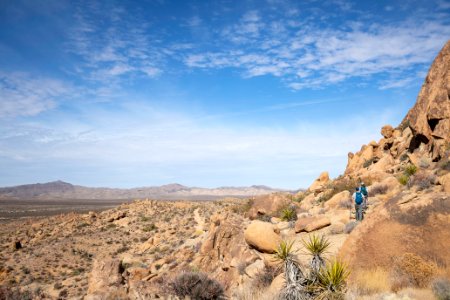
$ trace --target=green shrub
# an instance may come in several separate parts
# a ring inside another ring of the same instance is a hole
[[[319,281],[319,285],[325,290],[329,292],[342,292],[344,289],[346,284],[346,280],[350,274],[350,273],[346,265],[342,262],[336,259],[328,263],[326,267],[321,269],[318,276]]]
[[[409,176],[410,176],[414,175],[417,171],[417,167],[413,164],[408,164],[405,168],[404,173]]]
[[[398,177],[398,179],[399,183],[403,185],[407,185],[409,181],[409,176],[404,174],[402,174],[402,175]]]
[[[297,220],[297,214],[295,208],[291,206],[291,207],[286,208],[282,210],[280,218],[284,221],[292,221]]]
[[[169,293],[177,296],[182,299],[189,297],[192,299],[206,300],[213,299],[225,299],[224,293],[224,289],[220,283],[215,280],[209,278],[206,274],[202,273],[192,272],[184,272],[179,275],[173,280],[169,284]]]

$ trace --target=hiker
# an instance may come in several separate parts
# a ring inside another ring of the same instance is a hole
[[[361,182],[360,186],[360,190],[363,196],[363,209],[366,210],[367,208],[368,202],[367,204],[368,196],[368,192],[366,187],[364,183],[365,182]]]
[[[356,221],[362,221],[363,219],[363,199],[364,197],[359,187],[356,187],[355,192],[352,197],[355,203],[355,208],[356,212],[355,215]]]

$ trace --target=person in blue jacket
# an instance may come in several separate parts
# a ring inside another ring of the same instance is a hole
[[[356,213],[355,215],[356,221],[362,221],[363,219],[363,205],[364,197],[359,187],[356,187],[355,192],[352,197],[353,201],[354,199]]]
[[[367,209],[368,201],[368,192],[366,187],[363,181],[362,183],[361,181],[360,190],[363,196],[363,209],[365,210]]]

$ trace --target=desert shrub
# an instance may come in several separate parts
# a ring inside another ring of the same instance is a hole
[[[300,193],[296,195],[295,194],[292,200],[295,202],[299,203],[305,199],[307,195],[307,193],[303,192],[304,193]]]
[[[246,199],[244,203],[236,204],[238,205],[233,205],[231,209],[232,211],[233,212],[239,214],[244,214],[248,212],[250,210],[254,203],[254,200],[252,199]]]
[[[409,183],[410,177],[408,175],[404,174],[403,174],[399,176],[398,179],[399,183],[403,185],[407,185]]]
[[[186,297],[190,297],[192,299],[206,300],[211,299],[225,299],[224,294],[224,289],[220,283],[215,280],[209,278],[206,274],[202,273],[192,272],[183,272],[174,279],[169,283],[169,293],[173,294],[183,299]]]
[[[387,271],[380,268],[375,268],[377,269],[364,270],[355,277],[355,281],[359,294],[364,295],[370,295],[383,292],[388,292],[391,288],[389,280],[389,275]]]
[[[444,278],[438,278],[434,280],[433,281],[431,285],[432,289],[432,290],[438,300],[450,300],[450,282],[448,279]]]
[[[269,215],[263,214],[258,214],[257,217],[258,220],[265,222],[271,222],[271,218],[273,218]]]
[[[404,172],[404,174],[408,175],[406,176],[411,176],[415,174],[417,171],[417,167],[413,164],[409,164],[405,167]]]
[[[269,287],[273,280],[273,279],[281,273],[281,268],[267,265],[265,265],[265,267],[259,272],[255,275],[253,283],[254,287],[258,289]]]
[[[395,263],[395,269],[394,276],[398,277],[401,280],[396,280],[403,283],[398,288],[410,285],[413,286],[423,288],[428,286],[436,270],[436,265],[429,263],[420,257],[412,253],[404,253]]]
[[[372,158],[368,160],[365,160],[363,164],[363,168],[367,168],[371,166],[374,162],[375,164],[377,160],[377,158]]]
[[[323,193],[323,194],[318,200],[319,203],[325,202],[332,198],[335,195],[346,190],[353,192],[355,188],[356,187],[360,184],[359,180],[355,179],[343,178],[339,178],[341,179],[337,179],[332,183],[328,186],[328,190]]]
[[[322,299],[344,299],[344,292],[346,285],[346,281],[350,273],[346,264],[339,260],[335,259],[327,263],[326,267],[321,269],[318,275],[318,281],[319,285],[324,291],[322,297],[318,296]]]
[[[370,195],[374,196],[375,195],[382,194],[386,194],[387,190],[388,190],[388,186],[384,184],[379,184],[372,186],[370,190]]]
[[[433,185],[436,180],[436,176],[432,174],[428,174],[424,172],[418,172],[413,178],[412,176],[411,184],[418,187],[419,190],[422,190],[430,188]]]
[[[144,226],[142,230],[145,232],[149,232],[157,229],[158,228],[153,222],[152,224],[145,226]]]
[[[292,221],[297,220],[297,214],[295,208],[296,207],[290,206],[282,210],[280,216],[281,220],[286,221]]]
[[[356,221],[352,221],[348,223],[347,223],[344,228],[344,233],[348,234],[352,232],[355,227],[357,226],[357,222]]]
[[[310,263],[311,271],[311,280],[315,281],[321,268],[325,265],[325,261],[323,257],[324,253],[326,252],[330,245],[329,240],[323,236],[319,236],[315,234],[309,236],[308,240],[302,240],[303,245],[308,253],[313,257]]]
[[[30,300],[34,299],[34,296],[32,292],[28,291],[22,291],[18,288],[13,287],[9,286],[0,286],[0,299],[11,300]]]

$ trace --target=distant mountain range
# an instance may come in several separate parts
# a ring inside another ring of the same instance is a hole
[[[179,199],[194,200],[208,200],[226,197],[249,197],[281,191],[284,190],[276,189],[261,185],[255,185],[248,187],[221,187],[209,189],[208,188],[188,187],[178,184],[171,184],[159,186],[145,187],[127,189],[111,188],[95,188],[76,185],[61,181],[53,181],[55,182],[31,184],[9,187],[0,188],[0,200],[53,200],[64,199],[62,200],[91,199],[105,200],[112,199],[143,199],[147,198],[154,199],[174,200]]]

